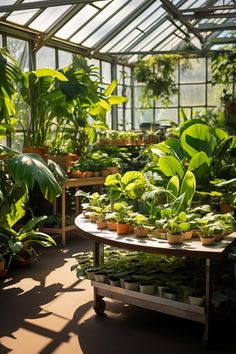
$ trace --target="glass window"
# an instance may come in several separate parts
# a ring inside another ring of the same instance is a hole
[[[197,84],[199,85],[181,85],[180,88],[180,105],[183,106],[190,106],[205,105],[205,85],[201,84]]]
[[[74,36],[70,39],[76,43],[80,43],[84,41],[90,34],[91,33],[101,25],[106,22],[109,17],[113,15],[114,11],[114,9],[118,10],[126,1],[127,0],[113,0],[110,5],[109,5],[104,9],[93,19],[86,25]]]
[[[63,68],[71,64],[72,62],[72,53],[65,51],[59,50],[58,52],[59,68]]]
[[[189,59],[191,67],[190,68],[183,71],[181,69],[180,74],[180,82],[183,83],[184,83],[205,82],[206,72],[206,63],[204,58],[199,58],[195,59]],[[180,64],[181,66],[181,62],[180,60]]]
[[[119,107],[118,108],[117,110],[118,114],[118,130],[125,130],[125,123],[123,117],[123,108]]]
[[[37,9],[30,9],[28,10],[15,11],[13,12],[7,18],[8,21],[22,25],[26,24],[39,10]]]
[[[135,109],[134,112],[134,129],[140,129],[141,122],[142,123],[153,123],[153,109],[151,108],[149,109]]]
[[[60,38],[66,39],[68,38],[76,32],[77,28],[79,29],[86,22],[95,14],[99,11],[94,6],[87,5],[81,9],[72,19],[67,22],[67,24],[62,27],[55,35]]]
[[[178,121],[178,109],[176,108],[169,108],[165,109],[163,108],[161,109],[155,109],[155,122],[157,122],[163,120],[169,120],[173,121],[177,123]]]
[[[131,12],[136,9],[136,7],[140,5],[141,3],[145,1],[146,0],[131,0],[127,5],[122,8],[110,18],[107,18],[107,21],[99,28],[84,42],[83,41],[83,45],[90,47],[94,46],[97,42],[113,29],[117,24],[121,22],[130,15]],[[116,9],[115,4],[112,11],[115,12],[114,9]],[[120,0],[120,4],[122,1]]]
[[[207,101],[208,105],[219,106],[221,103],[221,97],[223,93],[224,85],[219,84],[214,86],[210,84],[208,84],[207,87]]]
[[[55,55],[55,49],[48,47],[43,47],[39,49],[36,54],[36,67],[39,68],[43,68],[47,67],[55,69],[56,68]]]
[[[0,34],[0,47],[2,47],[2,36]]]
[[[29,70],[29,51],[28,42],[16,38],[8,37],[7,38],[7,45],[8,49],[11,54],[16,60],[19,64],[22,70]]]
[[[103,61],[101,62],[102,66],[102,81],[109,84],[111,81],[111,64],[107,62]]]
[[[29,26],[29,27],[37,30],[41,32],[45,31],[61,16],[66,12],[66,10],[70,8],[70,5],[65,5],[67,6],[58,6],[46,8]]]

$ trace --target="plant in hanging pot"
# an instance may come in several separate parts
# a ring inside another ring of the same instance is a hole
[[[113,209],[115,213],[116,217],[117,227],[117,234],[124,235],[129,233],[130,231],[130,220],[131,212],[133,207],[128,205],[125,201],[121,202],[114,203]]]

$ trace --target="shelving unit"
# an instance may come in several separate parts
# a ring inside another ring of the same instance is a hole
[[[192,305],[151,295],[142,294],[138,292],[132,291],[102,283],[92,281],[92,285],[94,289],[94,308],[97,314],[102,314],[105,310],[105,303],[102,297],[107,297],[127,303],[168,314],[202,323],[205,325],[203,340],[205,345],[209,343],[212,317],[211,315],[212,269],[212,263],[226,255],[229,251],[236,243],[236,231],[220,242],[210,246],[203,246],[200,241],[193,240],[189,240],[180,245],[171,245],[166,241],[150,237],[139,239],[133,234],[122,236],[114,232],[107,230],[97,230],[96,225],[90,222],[80,215],[75,219],[75,223],[78,228],[81,235],[94,241],[94,265],[99,265],[102,257],[102,249],[104,244],[119,248],[128,249],[137,251],[154,253],[159,254],[166,254],[174,256],[197,257],[204,258],[206,263],[206,296],[205,307]]]

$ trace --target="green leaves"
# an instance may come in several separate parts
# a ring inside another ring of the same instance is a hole
[[[189,156],[192,157],[197,153],[203,151],[205,152],[207,156],[211,156],[216,146],[216,139],[212,133],[211,132],[209,127],[203,124],[201,124],[197,123],[185,129],[181,135],[180,139],[181,145],[182,147]]]
[[[196,180],[194,175],[191,171],[187,171],[182,181],[180,191],[180,195],[183,195],[184,193],[184,197],[181,210],[185,210],[191,206],[192,200],[193,197],[196,189]]]
[[[172,176],[177,175],[181,178],[182,178],[184,173],[181,163],[173,156],[164,156],[159,158],[159,167],[162,172],[167,176]]]
[[[52,173],[39,155],[35,154],[18,154],[9,159],[7,163],[10,175],[12,176],[16,183],[24,182],[32,190],[36,182],[39,184],[42,193],[46,199],[52,203],[61,193],[61,187],[60,187]]]

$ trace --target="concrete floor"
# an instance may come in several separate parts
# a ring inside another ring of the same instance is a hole
[[[74,272],[70,272],[70,268],[75,262],[71,255],[80,251],[91,249],[91,243],[81,238],[77,235],[71,235],[67,240],[67,246],[63,249],[59,247],[39,250],[39,255],[30,266],[11,270],[5,278],[0,280],[1,284],[0,295],[0,353],[29,354],[47,354],[51,353],[60,354],[146,354],[173,354],[202,354],[207,353],[236,354],[236,347],[233,336],[227,330],[224,334],[222,328],[215,333],[213,350],[205,350],[202,343],[203,325],[136,307],[127,305],[107,299],[107,307],[105,316],[97,317],[92,309],[93,303],[93,292],[88,280],[78,280]]]

